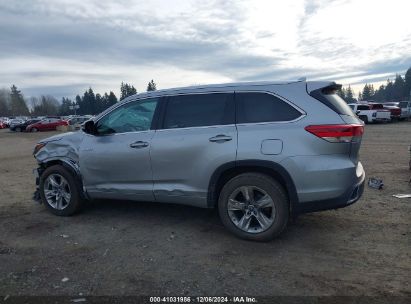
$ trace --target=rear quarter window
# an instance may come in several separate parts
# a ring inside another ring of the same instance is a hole
[[[337,90],[342,86],[336,84],[328,87],[316,90],[310,92],[310,96],[311,96],[324,104],[340,115],[356,116],[346,102],[337,94]]]
[[[269,122],[292,121],[303,115],[302,113],[284,101],[270,94],[261,92],[236,92],[235,97],[237,105],[237,123],[250,123]]]

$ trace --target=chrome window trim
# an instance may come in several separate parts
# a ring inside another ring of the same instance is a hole
[[[204,129],[211,128],[228,127],[234,127],[237,125],[235,124],[227,124],[225,125],[218,125],[202,126],[188,127],[180,128],[176,128],[158,129],[153,131],[158,132],[160,132],[174,130],[180,130],[197,129]]]
[[[139,133],[151,131],[176,130],[207,128],[217,127],[232,126],[240,126],[259,125],[276,124],[293,123],[298,121],[302,119],[307,116],[307,113],[302,109],[284,97],[277,94],[273,92],[265,90],[235,90],[231,91],[210,91],[206,92],[186,93],[180,93],[168,94],[157,96],[146,96],[139,98],[134,98],[126,101],[120,104],[113,108],[95,121],[96,125],[100,120],[113,111],[132,102],[143,102],[144,100],[157,98],[158,99],[172,97],[177,96],[194,95],[217,94],[226,94],[247,93],[259,93],[268,94],[273,96],[288,104],[296,110],[302,115],[293,120],[275,121],[258,122],[246,123],[239,123],[223,125],[196,126],[194,127],[158,129],[150,129],[143,131],[139,131],[116,133],[104,135],[105,136],[125,134],[132,133]]]

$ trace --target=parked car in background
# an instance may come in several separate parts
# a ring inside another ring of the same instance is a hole
[[[37,191],[35,195],[49,211],[60,216],[68,216],[80,210],[84,198],[95,199],[109,198],[184,204],[206,208],[217,208],[223,223],[228,230],[240,237],[251,240],[266,241],[278,236],[285,228],[290,217],[303,213],[345,207],[357,201],[363,193],[365,173],[358,157],[364,125],[336,92],[342,87],[332,82],[316,82],[296,81],[280,83],[265,82],[212,85],[155,91],[131,96],[116,104],[85,124],[84,130],[51,137],[43,140],[36,145],[33,153],[38,163],[36,174]]]
[[[8,127],[7,125],[4,121],[0,120],[0,129],[4,129]]]
[[[407,119],[411,118],[411,101],[400,101],[399,104],[400,109],[401,107],[402,113],[402,119]]]
[[[8,128],[10,124],[10,118],[6,117],[1,117],[0,120],[5,127],[6,125],[6,128]]]
[[[357,115],[364,123],[387,122],[391,121],[391,115],[390,111],[383,108],[382,104],[372,103],[351,103],[353,104],[348,104],[351,109],[352,109],[354,113],[357,113]]]
[[[399,102],[388,102],[384,103],[384,106],[393,106],[397,107],[401,109],[401,115],[400,119],[402,120],[409,119],[411,116],[411,102],[409,101],[403,101]]]
[[[19,119],[15,118],[16,119],[11,119],[9,123],[9,128],[13,128],[16,125],[24,123],[24,120],[23,119]]]
[[[48,131],[55,130],[59,126],[67,126],[68,122],[67,121],[56,118],[48,118],[43,120],[42,120],[35,123],[27,126],[26,129],[27,132]]]
[[[10,129],[11,131],[22,132],[26,130],[27,126],[34,124],[42,120],[38,119],[30,119],[20,124],[16,124],[10,127]]]
[[[401,114],[402,112],[400,107],[392,105],[388,105],[385,103],[384,102],[383,107],[391,112],[391,119],[394,120],[400,120],[401,118]]]

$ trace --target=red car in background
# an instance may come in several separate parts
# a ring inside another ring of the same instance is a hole
[[[391,112],[391,119],[393,119],[400,120],[401,116],[401,108],[398,106],[393,105],[389,105],[383,104],[383,107]]]
[[[57,126],[67,126],[68,122],[67,121],[56,118],[48,118],[27,126],[26,129],[27,132],[48,131],[56,130]]]
[[[3,129],[8,127],[6,123],[2,121],[0,121],[0,129]]]

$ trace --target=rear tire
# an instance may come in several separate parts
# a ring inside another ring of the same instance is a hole
[[[38,132],[38,129],[37,128],[33,128],[32,127],[31,132]]]
[[[83,203],[83,198],[81,194],[81,184],[70,170],[61,165],[55,165],[46,169],[41,176],[39,185],[41,201],[51,213],[60,216],[69,216],[81,210]]]
[[[244,239],[255,241],[268,241],[273,239],[282,233],[287,224],[289,216],[289,201],[285,190],[277,181],[266,175],[258,173],[244,173],[233,178],[225,184],[220,194],[218,204],[219,214],[223,224],[230,231],[237,236]]]

